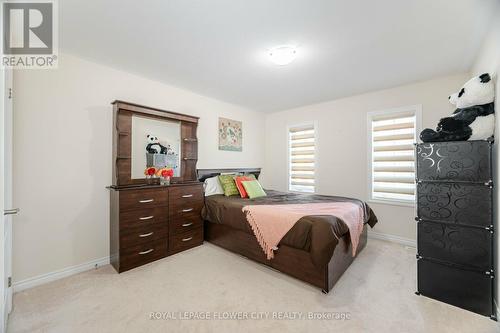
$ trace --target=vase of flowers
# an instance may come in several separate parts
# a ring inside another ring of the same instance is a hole
[[[159,169],[156,174],[160,177],[160,184],[163,185],[170,185],[170,181],[173,176],[174,173],[172,168],[161,168],[163,169]]]
[[[154,184],[155,182],[155,176],[157,172],[156,168],[154,167],[150,167],[146,168],[144,173],[146,177],[146,183],[149,184]]]

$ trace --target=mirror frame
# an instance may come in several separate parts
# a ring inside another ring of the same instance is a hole
[[[132,178],[131,170],[132,124],[132,116],[134,115],[154,119],[176,121],[180,122],[181,134],[180,177],[172,177],[172,183],[197,182],[196,171],[196,165],[198,158],[198,142],[196,134],[199,117],[197,117],[145,106],[137,104],[117,100],[112,102],[113,108],[113,151],[112,155],[113,169],[113,187],[140,185],[147,185],[146,178]]]

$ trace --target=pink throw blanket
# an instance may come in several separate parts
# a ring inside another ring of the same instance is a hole
[[[244,206],[242,210],[246,213],[246,217],[259,243],[265,252],[268,260],[274,257],[273,251],[285,235],[294,225],[299,219],[305,216],[331,215],[340,219],[348,226],[352,245],[353,256],[355,256],[360,236],[363,230],[364,218],[363,209],[359,205],[348,202],[333,202],[329,203],[296,204],[274,205],[256,205]]]

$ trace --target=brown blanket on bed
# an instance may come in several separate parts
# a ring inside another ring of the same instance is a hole
[[[360,205],[364,212],[365,220],[372,228],[377,222],[377,218],[369,206],[360,200],[342,197],[278,192],[266,190],[268,196],[255,199],[243,199],[235,196],[227,197],[220,195],[205,197],[205,205],[202,212],[203,218],[210,222],[223,224],[254,235],[241,209],[245,206],[249,205],[296,204],[330,202],[350,202]],[[333,216],[307,216],[300,219],[281,240],[280,245],[285,245],[310,252],[312,261],[317,267],[321,267],[329,262],[338,243],[337,237],[348,237],[349,230],[346,224],[340,219]]]

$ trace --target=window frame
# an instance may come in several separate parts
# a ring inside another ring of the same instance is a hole
[[[367,132],[367,143],[368,167],[367,171],[368,177],[368,202],[371,203],[391,205],[412,207],[416,207],[416,198],[412,201],[396,199],[388,199],[373,197],[373,156],[372,138],[373,140],[372,123],[373,119],[378,116],[387,115],[395,116],[408,114],[409,112],[413,112],[415,116],[415,131],[416,143],[419,143],[419,134],[421,130],[422,116],[422,104],[417,104],[415,105],[411,105],[395,108],[373,111],[367,113],[367,124],[366,128]]]
[[[318,121],[306,121],[286,125],[288,126],[286,127],[287,157],[287,169],[286,176],[287,188],[287,192],[291,193],[310,194],[317,194],[318,176]],[[303,126],[307,126],[312,125],[314,129],[314,190],[311,192],[293,190],[289,187],[291,187],[291,183],[290,179],[291,175],[291,150],[290,129]]]

